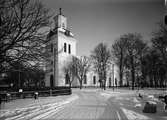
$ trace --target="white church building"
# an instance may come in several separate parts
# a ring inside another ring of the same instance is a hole
[[[48,33],[47,38],[48,42],[46,47],[46,51],[49,57],[48,56],[48,61],[45,66],[46,68],[45,82],[45,86],[53,87],[58,86],[66,86],[70,85],[66,82],[65,78],[65,74],[63,69],[66,64],[71,60],[72,56],[76,56],[76,49],[77,41],[74,36],[72,32],[68,29],[67,24],[67,19],[62,13],[60,8],[59,14],[54,17],[54,23],[55,25],[53,29]],[[86,79],[84,79],[83,84],[83,86],[99,86],[98,77],[98,75],[94,72],[90,70],[86,76]],[[115,67],[112,66],[110,70],[109,70],[107,74],[107,78],[106,85],[109,86],[115,85],[117,80],[119,80],[118,77],[118,70],[116,66],[114,65]],[[73,81],[72,86],[74,87],[78,87],[79,85],[79,81],[78,83],[77,79]]]

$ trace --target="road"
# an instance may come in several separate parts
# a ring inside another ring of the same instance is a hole
[[[152,99],[157,103],[157,113],[154,114],[150,113],[143,113],[142,111],[146,101],[148,100],[148,96],[144,96],[144,94],[142,99],[137,96],[136,97],[136,92],[128,90],[127,91],[121,90],[117,90],[113,92],[112,90],[106,90],[106,91],[98,89],[83,89],[81,90],[77,89],[73,89],[73,94],[71,98],[69,95],[69,98],[62,100],[66,97],[61,96],[58,105],[57,102],[57,98],[52,97],[53,101],[51,103],[50,98],[47,98],[47,103],[41,102],[41,108],[38,103],[30,107],[26,107],[22,110],[20,110],[20,113],[16,114],[19,111],[14,111],[15,114],[2,117],[3,118],[7,120],[13,120],[17,119],[21,120],[25,119],[40,120],[38,119],[45,120],[47,119],[52,120],[166,120],[167,118],[167,112],[164,112],[163,108],[163,104],[156,99]]]
[[[117,92],[97,90],[75,90],[77,91],[72,91],[79,96],[79,99],[69,105],[65,107],[61,110],[51,116],[47,117],[51,119],[62,120],[89,120],[151,120],[149,119],[156,120],[163,120],[167,119],[167,113],[166,113],[161,110],[163,106],[159,104],[158,111],[156,114],[143,113],[142,110],[145,103],[145,100],[140,100],[135,94],[135,92],[130,92],[124,91],[126,92],[121,91]]]
[[[117,120],[126,120],[126,118],[124,114],[119,110],[121,109],[117,107],[114,103],[110,102],[102,96],[97,92],[85,91],[81,91],[83,92],[74,92],[79,95],[79,99],[74,102],[70,105],[66,107],[62,110],[49,117],[49,119],[58,119],[62,120],[66,119],[70,120],[69,119],[75,120],[73,119],[82,120],[82,119],[85,120],[89,119],[92,120],[98,119],[96,120],[112,120],[110,119]]]

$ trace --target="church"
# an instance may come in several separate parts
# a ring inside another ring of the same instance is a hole
[[[72,56],[76,56],[76,49],[77,41],[74,36],[72,32],[68,29],[67,22],[67,18],[62,14],[61,7],[59,10],[59,14],[58,14],[53,18],[54,20],[54,28],[50,30],[50,31],[47,36],[47,40],[46,51],[48,55],[48,61],[50,62],[46,62],[45,69],[46,69],[45,82],[45,86],[51,87],[60,86],[69,86],[65,79],[65,74],[63,69],[66,64],[72,59]],[[83,82],[83,86],[92,86],[96,87],[99,86],[98,77],[98,76],[93,70],[89,70],[89,71],[86,76],[86,77]],[[106,85],[108,86],[112,86],[116,84],[117,84],[115,80],[119,79],[118,78],[118,69],[115,68],[118,68],[114,65],[112,65],[111,68],[107,74],[107,78]],[[78,87],[79,85],[79,83],[77,79],[73,81],[72,86],[74,87]]]

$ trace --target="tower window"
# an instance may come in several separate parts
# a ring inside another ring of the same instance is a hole
[[[64,45],[64,52],[68,51],[66,49],[67,46],[65,42]]]
[[[69,54],[71,54],[71,45],[69,43],[68,47],[69,51],[68,49]]]

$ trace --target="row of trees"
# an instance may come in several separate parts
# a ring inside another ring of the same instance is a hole
[[[122,35],[116,40],[115,41],[110,50],[107,45],[103,43],[99,43],[94,49],[91,54],[89,58],[85,57],[81,57],[79,58],[73,57],[72,61],[68,64],[65,69],[66,73],[70,75],[70,86],[75,77],[79,78],[78,79],[80,84],[80,89],[82,86],[82,82],[84,79],[84,74],[85,76],[91,67],[98,75],[99,79],[100,87],[102,87],[105,89],[106,85],[106,81],[108,68],[110,68],[113,63],[117,65],[119,69],[119,85],[122,86],[127,85],[127,86],[131,85],[133,90],[135,86],[142,87],[165,87],[167,83],[167,72],[166,74],[167,68],[167,28],[161,24],[160,25],[160,29],[153,33],[152,35],[152,39],[147,44],[144,40],[141,34],[137,33],[130,33]]]
[[[150,43],[148,44],[144,41],[141,35],[136,33],[131,33],[120,36],[120,38],[116,40],[114,44],[112,46],[112,52],[114,56],[116,63],[119,67],[120,86],[124,85],[123,84],[126,76],[126,81],[128,85],[130,80],[132,83],[132,88],[133,90],[135,85],[136,85],[144,87],[144,86],[155,87],[165,87],[167,82],[166,77],[167,79],[167,72],[166,74],[167,68],[167,57],[166,59],[167,51],[167,28],[161,24],[160,25],[160,29],[153,33],[152,38]]]

